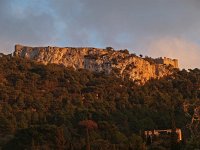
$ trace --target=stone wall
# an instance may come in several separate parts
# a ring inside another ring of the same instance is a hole
[[[175,68],[179,68],[178,65],[178,60],[177,59],[173,59],[164,57],[164,58],[161,57],[159,58],[154,59],[155,62],[159,64],[171,65],[172,66]]]

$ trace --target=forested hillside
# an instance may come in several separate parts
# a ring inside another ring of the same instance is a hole
[[[54,64],[44,65],[23,59],[2,55],[0,58],[0,149],[55,149],[80,150],[84,149],[109,150],[126,150],[165,149],[189,149],[200,148],[200,129],[198,121],[191,123],[195,110],[200,104],[200,69],[176,71],[173,75],[157,80],[150,80],[142,87],[127,79],[123,79],[118,78],[113,75],[106,75],[102,73],[93,73],[86,70],[75,70]],[[172,128],[180,128],[183,133],[183,141],[177,143],[170,138],[160,139],[155,143],[151,145],[147,145],[143,136],[144,130],[163,129],[170,129]]]

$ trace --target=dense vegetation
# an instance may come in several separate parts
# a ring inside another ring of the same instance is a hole
[[[194,108],[200,104],[200,93],[199,89],[200,73],[200,69],[176,71],[174,75],[157,80],[152,80],[141,86],[136,85],[135,83],[127,79],[123,79],[118,78],[113,75],[106,75],[102,73],[95,74],[84,70],[75,70],[54,64],[44,65],[18,58],[7,56],[0,56],[0,149],[61,149],[77,150],[86,149],[113,150],[121,149],[126,150],[163,149],[189,149],[200,148],[200,143],[199,124],[192,129],[193,133],[187,128],[192,116],[194,112]],[[168,138],[159,140],[154,144],[147,146],[143,137],[143,130],[162,129],[169,129],[172,128],[181,128],[183,132],[184,141],[177,143]],[[192,107],[188,107],[187,112],[184,108],[185,104]]]

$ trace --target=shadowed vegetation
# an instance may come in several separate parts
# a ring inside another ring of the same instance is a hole
[[[200,69],[176,71],[172,76],[165,77],[159,80],[151,80],[141,87],[127,79],[123,80],[112,75],[106,75],[102,73],[92,73],[85,70],[74,70],[57,65],[51,64],[45,66],[28,60],[6,56],[0,57],[0,146],[3,149],[55,149],[80,150],[85,149],[112,150],[125,150],[136,149],[140,150],[151,149],[168,149],[172,139],[160,140],[158,143],[151,146],[146,146],[143,134],[143,130],[162,129],[168,129],[174,127],[182,129],[184,138],[183,142],[179,143],[179,149],[189,149],[200,148],[199,138],[199,134],[192,135],[187,126],[191,121],[195,106],[200,105],[200,92],[198,87],[200,80]],[[186,103],[192,106],[186,111],[183,106]],[[200,131],[197,125],[196,131]]]

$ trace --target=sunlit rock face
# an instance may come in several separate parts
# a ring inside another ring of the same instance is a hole
[[[116,51],[111,48],[103,49],[87,47],[81,47],[77,48],[73,47],[31,47],[19,45],[16,45],[15,48],[14,56],[29,59],[45,64],[52,63],[57,64],[61,64],[67,67],[71,67],[75,69],[86,69],[95,72],[104,72],[108,74],[114,73],[121,77],[127,77],[133,80],[138,81],[141,83],[145,83],[147,81],[152,78],[159,78],[168,75],[172,74],[172,70],[175,68],[178,68],[178,60],[174,59],[164,58],[159,58],[155,59],[149,58],[143,58],[139,57],[134,54],[130,54],[127,50]]]

